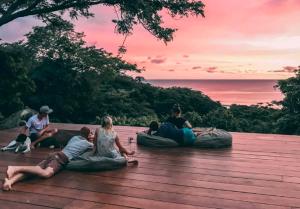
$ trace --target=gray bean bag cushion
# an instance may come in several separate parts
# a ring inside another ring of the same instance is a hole
[[[81,171],[93,171],[112,170],[117,169],[126,166],[127,162],[125,158],[124,157],[116,158],[111,158],[96,156],[93,155],[92,152],[88,152],[86,153],[85,153],[79,157],[69,162],[66,168],[70,170]]]
[[[228,132],[224,130],[220,129],[212,128],[208,128],[204,129],[200,129],[199,135],[198,135],[196,140],[193,145],[194,147],[205,148],[222,148],[231,147],[232,145],[232,135]],[[196,133],[199,129],[195,129]]]
[[[198,148],[222,148],[231,147],[232,145],[232,137],[230,133],[226,131],[221,129],[211,128],[195,128],[194,131],[199,133],[196,140],[192,146]],[[179,144],[173,140],[168,138],[165,138],[157,136],[152,136],[147,134],[143,132],[141,132],[137,134],[137,144],[152,147],[175,147],[179,146]]]
[[[150,135],[144,132],[141,132],[137,133],[137,144],[152,147],[176,147],[180,145],[175,141],[171,139],[158,136]]]

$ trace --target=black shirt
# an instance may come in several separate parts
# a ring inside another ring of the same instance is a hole
[[[185,118],[179,117],[178,118],[174,117],[169,117],[167,120],[167,122],[169,122],[175,125],[178,129],[182,129],[183,127],[183,126],[187,120]]]

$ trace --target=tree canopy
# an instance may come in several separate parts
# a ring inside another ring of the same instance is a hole
[[[137,66],[94,46],[86,46],[83,33],[75,32],[73,24],[56,17],[49,20],[45,26],[34,27],[32,31],[26,35],[27,39],[22,42],[0,44],[0,119],[14,112],[18,111],[26,106],[37,109],[42,105],[47,104],[55,110],[51,117],[52,121],[79,123],[97,123],[101,117],[108,114],[114,117],[115,124],[125,125],[146,126],[153,120],[163,121],[170,115],[170,110],[174,103],[179,103],[182,107],[184,115],[194,126],[203,127],[211,126],[233,131],[268,133],[300,134],[300,69],[296,72],[295,76],[285,80],[278,81],[278,87],[285,96],[282,102],[282,109],[274,109],[269,106],[265,107],[257,105],[251,106],[235,105],[225,108],[218,102],[212,100],[201,92],[185,88],[161,88],[150,85],[141,77],[133,78],[125,74],[126,71],[140,71]]]
[[[161,14],[162,11],[166,11],[171,17],[187,17],[191,15],[199,16],[200,15],[204,17],[204,4],[198,0],[130,0],[126,1],[120,0],[3,0],[0,4],[0,27],[18,18],[29,16],[35,16],[44,20],[58,16],[63,17],[66,12],[71,18],[77,18],[80,16],[89,17],[93,17],[94,15],[90,10],[92,6],[97,5],[113,7],[117,13],[117,17],[111,21],[116,24],[116,32],[123,34],[129,34],[133,31],[133,26],[139,24],[141,25],[152,34],[159,39],[165,42],[171,41],[174,33],[177,29],[162,26],[163,22],[163,18]]]

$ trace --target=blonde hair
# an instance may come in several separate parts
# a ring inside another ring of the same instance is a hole
[[[101,123],[102,128],[112,128],[113,127],[112,118],[109,116],[105,116],[102,121],[102,125]]]

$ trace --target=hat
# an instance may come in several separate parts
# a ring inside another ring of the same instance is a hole
[[[44,113],[49,114],[53,112],[53,110],[48,107],[50,106],[43,106],[41,107],[39,112],[42,113]]]

